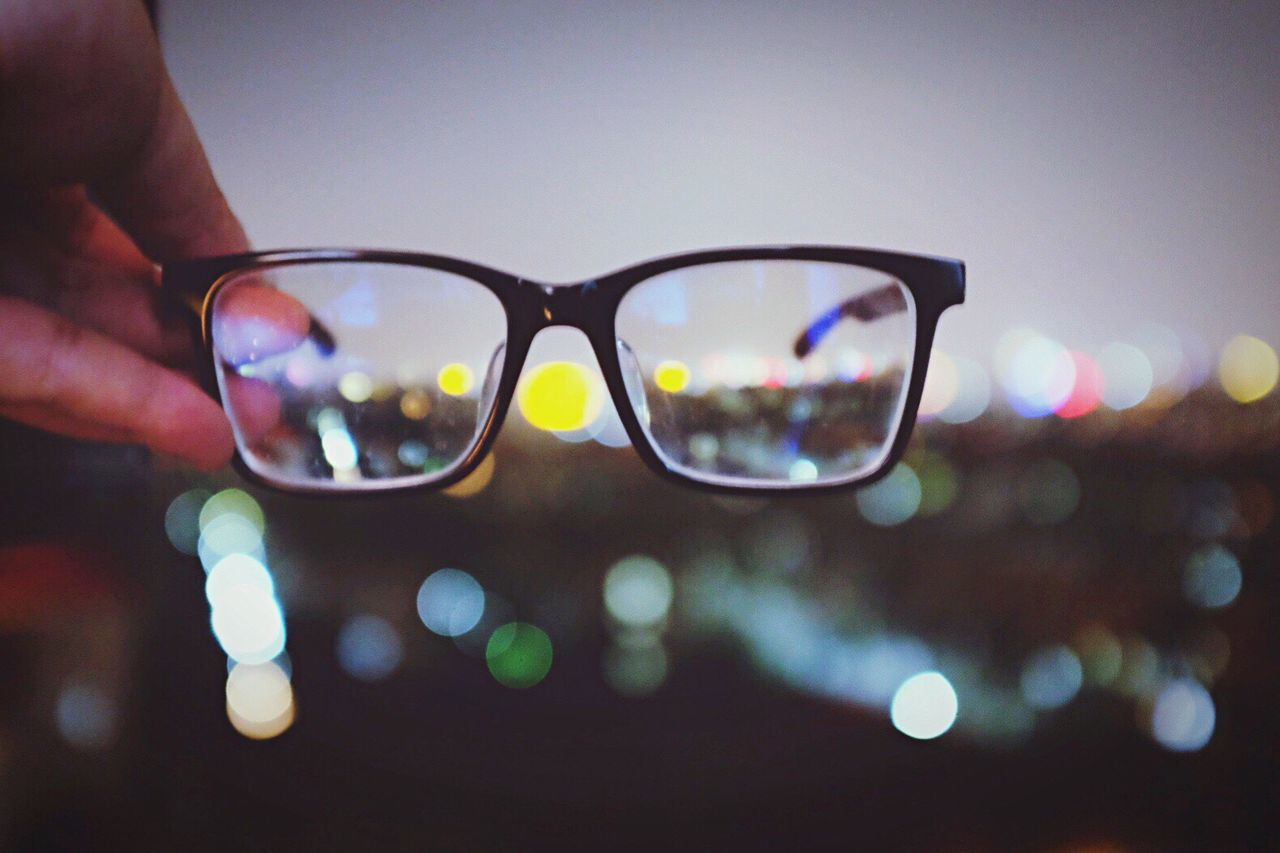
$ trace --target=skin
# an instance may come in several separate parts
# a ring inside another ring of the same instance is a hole
[[[224,412],[185,373],[195,356],[188,331],[157,299],[158,264],[172,259],[247,251],[247,237],[219,189],[193,126],[174,89],[143,6],[134,0],[4,0],[0,5],[0,416],[77,438],[139,443],[209,471],[224,464],[233,453],[233,436]]]

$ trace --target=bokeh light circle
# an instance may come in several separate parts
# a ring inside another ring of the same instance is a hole
[[[1101,400],[1104,404],[1115,410],[1129,409],[1143,402],[1151,392],[1155,381],[1154,370],[1150,360],[1144,351],[1138,347],[1128,343],[1111,343],[1099,352],[1096,362],[1102,376]]]
[[[863,517],[872,524],[884,527],[898,525],[912,518],[919,508],[922,497],[922,489],[919,479],[913,469],[905,463],[899,463],[889,474],[879,481],[857,493],[856,502]]]
[[[211,494],[205,489],[193,489],[180,494],[172,500],[166,510],[164,522],[166,534],[174,548],[187,555],[196,555],[200,533],[199,517],[202,509]]]
[[[403,658],[403,645],[397,631],[387,620],[372,614],[358,614],[345,622],[339,632],[336,642],[336,655],[339,663],[346,672],[356,678],[366,681],[376,681],[386,678],[397,669]]]
[[[229,721],[240,734],[251,739],[261,740],[278,736],[291,726],[295,717],[294,697],[288,674],[273,661],[255,665],[237,664],[229,673],[226,686],[226,709]]]
[[[957,380],[956,392],[950,403],[938,413],[938,419],[951,424],[960,424],[972,421],[984,414],[990,405],[991,399],[991,380],[985,368],[975,360],[954,355],[951,360],[956,372]]]
[[[278,602],[270,592],[256,585],[240,584],[227,589],[219,595],[211,617],[211,626],[217,640],[228,656],[241,663],[252,664],[266,663],[283,652],[286,636],[284,619]]]
[[[653,558],[641,554],[622,558],[609,568],[605,575],[603,596],[606,608],[611,617],[623,625],[642,627],[657,624],[667,617],[674,595],[674,585],[668,569]]]
[[[1031,706],[1042,709],[1052,709],[1066,705],[1077,695],[1083,683],[1084,671],[1078,656],[1067,646],[1057,645],[1039,651],[1030,658],[1023,667],[1020,684],[1024,700]]]
[[[1216,722],[1216,710],[1211,697],[1204,687],[1192,679],[1178,679],[1163,686],[1157,695],[1152,709],[1151,734],[1160,744],[1168,749],[1181,752],[1198,750],[1207,744],[1213,734]]]
[[[532,426],[547,431],[568,431],[584,429],[602,414],[605,395],[601,383],[595,372],[580,364],[568,361],[554,361],[538,365],[522,378],[517,390],[517,403],[521,413]]]
[[[230,488],[217,492],[205,502],[199,514],[198,521],[201,531],[205,530],[211,522],[225,514],[231,513],[243,517],[255,526],[260,533],[265,532],[265,518],[262,510],[256,499],[243,490],[236,488]]]
[[[891,699],[890,715],[893,725],[901,732],[915,739],[926,740],[939,737],[951,728],[958,716],[958,697],[950,682],[940,672],[930,671],[917,674],[907,679],[898,688]]]
[[[655,368],[653,375],[655,386],[668,393],[678,393],[684,391],[688,386],[692,377],[690,369],[684,362],[676,360],[668,360],[659,363]]]
[[[468,365],[456,362],[447,364],[440,369],[437,375],[437,384],[442,392],[450,396],[459,397],[465,395],[474,387],[475,379],[474,372]]]
[[[211,606],[217,608],[227,601],[230,593],[237,588],[245,585],[259,588],[269,595],[274,595],[275,591],[273,578],[263,563],[255,557],[247,554],[231,554],[218,561],[210,570],[205,582],[205,594]]]
[[[919,416],[925,420],[938,415],[954,403],[960,391],[960,375],[955,362],[947,353],[934,349],[931,353],[922,394],[918,409]]]
[[[1232,399],[1242,403],[1254,402],[1270,394],[1280,378],[1280,360],[1272,347],[1260,339],[1245,335],[1238,335],[1226,344],[1219,358],[1218,375],[1223,389]]]
[[[424,625],[434,633],[447,637],[457,637],[473,629],[482,617],[485,603],[485,593],[480,584],[467,572],[454,568],[443,568],[431,574],[420,587],[417,598],[417,610]]]
[[[1225,607],[1234,601],[1241,591],[1243,578],[1239,562],[1231,552],[1220,545],[1209,545],[1195,552],[1187,562],[1183,580],[1183,592],[1191,602],[1207,609],[1215,609]]]
[[[553,654],[550,638],[542,629],[529,623],[513,622],[501,626],[493,632],[486,647],[485,655],[489,670],[495,679],[504,686],[517,689],[529,688],[541,682],[550,670]]]

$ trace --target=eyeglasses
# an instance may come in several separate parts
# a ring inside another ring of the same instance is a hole
[[[488,452],[510,405],[531,343],[540,330],[560,324],[581,329],[591,344],[619,419],[637,452],[656,473],[688,485],[729,493],[816,491],[868,483],[887,472],[903,453],[915,420],[936,325],[943,310],[964,300],[964,267],[960,261],[852,248],[796,246],[719,249],[660,258],[572,285],[550,286],[457,259],[425,254],[355,250],[289,250],[166,263],[162,286],[200,311],[206,387],[220,399],[235,431],[239,471],[255,482],[294,493],[348,493],[449,486],[474,470]]]

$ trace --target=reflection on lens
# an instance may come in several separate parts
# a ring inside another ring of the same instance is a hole
[[[212,328],[218,384],[243,457],[251,469],[278,482],[318,488],[356,481],[379,481],[398,486],[442,478],[468,454],[491,412],[492,396],[481,393],[495,382],[506,332],[505,314],[497,297],[481,284],[450,273],[411,266],[358,262],[290,263],[235,275],[220,284],[214,300]]]
[[[900,423],[913,358],[916,321],[914,303],[906,285],[885,273],[854,265],[813,261],[757,260],[715,263],[667,272],[634,286],[623,299],[616,314],[619,358],[629,398],[656,451],[675,470],[701,480],[739,486],[783,486],[847,482],[872,473],[884,458]]]

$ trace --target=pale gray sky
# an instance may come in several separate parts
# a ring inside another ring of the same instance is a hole
[[[674,250],[763,242],[830,242],[952,255],[969,261],[969,303],[945,316],[938,344],[988,360],[997,335],[1011,325],[1030,324],[1077,348],[1094,349],[1150,319],[1203,336],[1215,349],[1240,330],[1280,344],[1280,5],[1273,3],[879,3],[352,3],[346,0],[245,3],[163,2],[163,37],[173,72],[233,204],[259,246],[346,245],[436,250],[549,280],[578,279]]]

